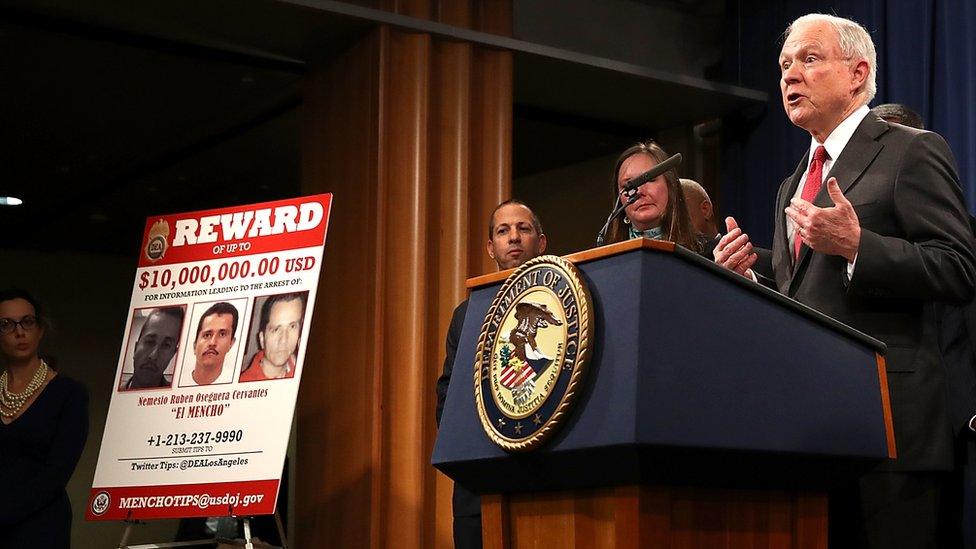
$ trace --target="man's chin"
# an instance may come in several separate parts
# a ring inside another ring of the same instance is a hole
[[[205,360],[198,362],[198,366],[203,368],[210,369],[221,369],[222,364],[215,360]]]
[[[530,259],[529,255],[523,254],[516,257],[508,257],[506,262],[503,263],[501,267],[502,270],[512,269],[520,267]]]
[[[267,363],[276,368],[283,368],[287,367],[288,360],[288,356],[286,356],[280,360],[275,359],[266,355],[265,359],[266,359]]]
[[[809,120],[809,113],[804,109],[799,108],[791,110],[787,113],[790,120],[794,125],[801,128],[805,128],[806,124]]]
[[[159,374],[160,375],[151,375],[142,377],[138,376],[134,376],[131,381],[132,385],[140,387],[153,387],[164,383],[165,379],[163,375]]]

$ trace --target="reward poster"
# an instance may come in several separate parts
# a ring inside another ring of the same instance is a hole
[[[90,520],[108,520],[270,514],[274,511],[304,359],[331,206],[332,195],[328,194],[237,207],[154,217],[147,220],[108,415],[86,516]]]

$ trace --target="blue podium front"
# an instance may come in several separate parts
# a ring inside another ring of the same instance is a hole
[[[779,294],[727,271],[682,248],[649,240],[634,240],[567,257],[579,268],[592,296],[595,333],[590,368],[581,394],[566,422],[541,449],[513,455],[496,446],[484,432],[475,407],[475,349],[486,313],[502,282],[500,278],[472,288],[432,463],[457,482],[482,493],[510,493],[654,483],[758,488],[825,489],[833,482],[895,455],[884,371],[883,344]]]

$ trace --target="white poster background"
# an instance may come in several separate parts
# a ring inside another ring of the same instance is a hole
[[[306,366],[304,352],[308,345],[309,329],[321,266],[324,241],[323,245],[265,253],[138,268],[136,274],[123,342],[87,514],[89,519],[150,518],[228,514],[227,506],[207,505],[206,495],[214,502],[214,487],[229,495],[232,505],[236,493],[225,483],[239,483],[238,490],[246,492],[250,481],[266,481],[254,491],[264,491],[261,505],[241,510],[242,498],[238,491],[236,514],[271,514],[283,465],[302,371]],[[250,341],[256,338],[255,300],[272,295],[302,292],[306,297],[293,377],[240,383],[239,376],[252,358]],[[139,333],[132,321],[146,322],[135,310],[176,305],[186,306],[179,348],[174,360],[172,387],[119,390],[124,376],[132,376],[132,356]],[[195,364],[193,346],[198,322],[205,309],[218,300],[233,304],[239,312],[236,339],[223,364],[225,384],[184,386]],[[206,265],[208,277],[180,285],[175,283],[184,269],[202,273]],[[164,269],[170,271],[170,286],[153,288],[145,283]],[[192,502],[164,500],[163,494],[192,496]],[[218,280],[218,274],[237,270],[235,279]],[[270,265],[278,265],[274,273],[258,274],[259,264],[270,272]],[[332,196],[328,199],[323,223],[327,223]],[[248,276],[241,276],[247,263]]]

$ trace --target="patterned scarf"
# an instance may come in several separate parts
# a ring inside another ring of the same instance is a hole
[[[629,239],[635,239],[645,237],[656,240],[661,240],[663,237],[663,229],[660,227],[653,227],[645,231],[639,231],[632,227],[634,226],[629,226]]]

